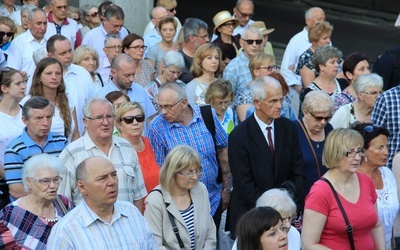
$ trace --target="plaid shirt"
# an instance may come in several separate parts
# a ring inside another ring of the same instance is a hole
[[[229,80],[232,86],[233,91],[235,95],[241,90],[245,88],[251,82],[252,78],[251,73],[249,67],[249,57],[248,59],[243,51],[240,55],[235,58],[228,64],[223,73],[223,77],[225,80]]]
[[[201,115],[200,108],[190,106],[193,112],[193,117],[188,126],[177,123],[170,123],[164,119],[161,114],[154,118],[148,129],[148,137],[150,141],[156,157],[157,162],[161,167],[166,157],[167,153],[177,145],[185,144],[194,148],[198,153],[200,157],[203,170],[203,174],[200,179],[201,182],[205,184],[209,193],[209,197],[211,208],[211,215],[214,215],[219,204],[221,198],[219,185],[217,184],[218,164],[213,139],[207,128]],[[216,131],[216,137],[217,147],[222,148],[227,147],[227,135],[214,113],[214,120]]]
[[[399,137],[400,129],[400,86],[396,86],[388,90],[378,97],[375,104],[371,117],[371,123],[379,125],[385,127],[389,130],[390,134],[388,144],[389,156],[387,165],[391,170],[392,164],[392,160],[395,154],[400,148],[400,135]]]

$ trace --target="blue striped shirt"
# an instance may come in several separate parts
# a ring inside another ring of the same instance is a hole
[[[185,223],[189,233],[191,242],[191,249],[194,250],[195,248],[195,240],[194,213],[194,206],[192,201],[190,205],[186,210],[181,210],[179,211]]]
[[[214,215],[221,199],[220,192],[220,188],[217,183],[218,165],[213,139],[206,126],[200,112],[200,108],[189,106],[193,112],[192,120],[190,122],[188,126],[178,123],[171,123],[165,120],[161,114],[155,117],[149,126],[148,131],[148,137],[151,143],[158,165],[162,166],[168,152],[178,145],[188,145],[194,148],[198,153],[200,157],[203,169],[203,173],[199,180],[207,187],[211,208],[211,215]],[[222,148],[227,147],[228,141],[227,142],[228,136],[220,123],[214,112],[213,113],[214,122],[216,131],[216,143],[218,148]]]
[[[60,220],[52,229],[47,242],[47,249],[82,249],[89,250],[93,249],[97,250],[102,249],[106,250],[119,249],[128,249],[143,250],[158,249],[153,235],[145,219],[138,210],[132,203],[124,201],[116,201],[114,204],[114,212],[110,222],[105,221],[98,216],[83,200],[79,205]]]
[[[22,134],[11,141],[8,146],[5,152],[4,164],[4,168],[6,181],[8,185],[18,183],[22,183],[22,170],[24,162],[28,160],[31,157],[38,154],[45,153],[53,155],[58,156],[65,147],[69,141],[62,135],[54,134],[50,132],[47,136],[46,140],[43,147],[37,144],[29,135],[26,128],[24,128]],[[14,201],[13,197],[9,197]]]

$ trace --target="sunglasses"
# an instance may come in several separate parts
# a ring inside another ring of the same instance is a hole
[[[168,9],[169,12],[174,12],[175,10],[175,8],[171,8],[173,9]]]
[[[0,30],[0,37],[4,37],[6,34],[7,37],[11,37],[15,35],[14,34],[13,32],[1,32]]]
[[[144,121],[145,120],[145,116],[143,115],[138,115],[136,116],[130,116],[122,117],[121,116],[120,121],[124,121],[127,124],[132,124],[134,120],[135,120],[140,123]]]
[[[241,39],[244,41],[249,45],[252,45],[254,42],[258,45],[262,43],[262,39],[252,40],[254,39],[249,39],[245,40],[247,39]]]
[[[318,122],[322,122],[320,121],[325,120],[327,122],[329,122],[331,120],[332,116],[323,117],[321,116],[315,116],[314,114],[307,110],[309,114],[312,114],[310,115],[314,117],[313,118]]]
[[[375,124],[371,125],[369,125],[364,127],[363,130],[363,135],[364,137],[366,133],[372,133],[375,129],[380,128],[380,126]]]
[[[97,17],[99,13],[100,12],[93,12],[92,14],[88,14],[88,16],[91,16],[93,18]]]

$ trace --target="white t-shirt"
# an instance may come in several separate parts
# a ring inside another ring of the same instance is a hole
[[[11,140],[22,134],[23,129],[25,125],[22,120],[22,108],[19,113],[14,117],[9,115],[2,112],[0,112],[0,162],[0,166],[4,166],[4,154],[7,147],[7,146]]]

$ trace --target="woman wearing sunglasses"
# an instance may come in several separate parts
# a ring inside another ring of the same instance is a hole
[[[147,47],[148,46],[144,46],[144,41],[142,37],[134,33],[131,33],[124,38],[122,42],[122,49],[123,53],[130,55],[134,59],[136,66],[136,70],[134,78],[134,82],[138,83],[144,87],[148,84],[154,80],[155,70],[152,64],[147,60],[143,60],[144,53]]]
[[[98,27],[100,25],[101,21],[99,14],[99,11],[97,6],[93,5],[85,5],[80,8],[80,9],[83,14],[83,18],[81,20],[83,26],[81,29],[82,34],[83,36],[89,31],[94,28]]]
[[[357,96],[357,100],[355,102],[346,104],[340,107],[337,111],[332,118],[331,123],[334,128],[349,128],[354,122],[368,123],[370,122],[372,111],[374,107],[376,101],[378,97],[382,92],[383,84],[383,78],[373,72],[372,74],[359,76],[354,82],[353,87]]]
[[[306,198],[303,221],[303,227],[301,236],[302,244],[302,249],[346,249],[385,250],[385,234],[378,216],[377,202],[378,198],[372,179],[366,175],[358,171],[362,159],[365,154],[363,137],[360,133],[352,129],[344,129],[342,128],[331,131],[326,139],[322,158],[322,162],[328,169],[321,179],[315,182]]]
[[[358,172],[368,175],[373,181],[378,198],[377,202],[379,218],[384,229],[386,238],[386,249],[391,250],[393,245],[392,243],[393,239],[392,234],[395,218],[399,210],[399,204],[396,181],[393,173],[386,165],[388,157],[388,140],[389,132],[387,129],[371,123],[358,123],[352,128],[354,129],[362,134],[364,139],[364,145],[365,155],[362,159]]]
[[[160,185],[155,188],[148,196],[145,202],[146,208],[144,215],[154,235],[159,249],[216,249],[216,228],[213,219],[210,214],[210,206],[207,189],[203,183],[199,182],[202,170],[200,158],[197,152],[189,146],[185,145],[178,145],[169,152],[163,164],[160,174]],[[178,233],[174,233],[174,225],[178,229]]]
[[[126,102],[120,106],[116,112],[116,125],[119,132],[119,136],[125,139],[130,143],[137,153],[143,177],[148,194],[159,182],[159,171],[160,167],[158,166],[149,140],[143,135],[145,116],[143,107],[137,102]]]
[[[240,35],[233,36],[233,32],[235,29],[239,24],[239,23],[238,19],[232,17],[232,15],[228,12],[230,11],[221,11],[214,16],[213,19],[215,26],[213,30],[213,33],[219,37],[212,42],[218,46],[224,43],[232,44],[235,48],[236,52],[238,52],[241,47],[240,45],[239,38],[240,40]]]
[[[17,27],[11,18],[4,16],[0,16],[0,30],[1,42],[0,47],[7,59],[8,51],[8,49],[14,37],[14,35],[17,31]]]

